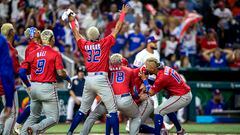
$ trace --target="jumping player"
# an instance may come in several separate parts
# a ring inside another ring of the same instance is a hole
[[[114,93],[116,99],[116,103],[119,111],[120,111],[126,116],[130,118],[131,118],[130,127],[130,135],[137,135],[139,131],[139,127],[141,123],[140,113],[139,112],[137,104],[136,104],[132,98],[131,94],[132,80],[132,69],[126,67],[126,62],[124,58],[119,54],[113,54],[110,59],[110,78]],[[81,132],[81,135],[88,135],[94,123],[98,118],[107,113],[106,106],[105,108],[103,104],[99,104],[95,109],[93,112],[91,112],[84,123],[83,128]],[[106,135],[110,135],[111,127],[109,124],[109,117],[107,117],[106,124]]]
[[[12,60],[14,75],[16,77],[18,76],[18,72],[20,65],[18,59],[18,53],[16,49],[12,46],[14,40],[15,30],[12,24],[8,23],[6,23],[2,25],[1,30],[2,35],[4,35],[5,36],[7,40],[10,53],[11,58]],[[14,99],[13,106],[12,108],[10,117],[6,120],[4,127],[4,129],[3,134],[6,135],[11,134],[13,130],[13,128],[15,124],[17,115],[18,115],[18,97],[16,89],[14,92]],[[0,123],[1,124],[2,124],[1,120]]]
[[[42,47],[30,53],[26,60],[22,63],[20,71],[20,76],[23,81],[27,87],[28,93],[30,93],[31,100],[30,107],[31,110],[30,115],[26,122],[25,122],[21,131],[21,135],[34,134],[42,133],[43,132],[58,122],[59,118],[58,98],[56,89],[55,88],[56,79],[57,73],[61,77],[66,80],[70,83],[70,78],[65,74],[67,73],[63,70],[63,66],[61,54],[53,49],[54,44],[55,40],[52,30],[44,30],[41,34],[41,38],[43,45]],[[45,115],[47,117],[38,123],[38,120],[41,115],[43,109]],[[27,76],[27,72],[29,69],[31,72],[31,85],[29,82]]]
[[[41,47],[41,43],[40,32],[37,28],[33,27],[29,27],[31,28],[27,28],[24,33],[25,37],[29,40],[29,43],[25,51],[25,58],[26,60],[30,53],[31,52]],[[29,117],[30,113],[30,101],[27,106],[26,106],[24,110],[17,118],[16,123],[14,127],[14,132],[18,134],[20,134],[20,132],[23,122]],[[29,74],[30,74],[30,71],[26,72]]]
[[[170,97],[164,102],[159,105],[154,111],[154,119],[155,131],[155,135],[160,135],[161,128],[163,123],[163,116],[169,113],[175,112],[181,108],[186,106],[191,102],[192,96],[191,90],[189,86],[185,83],[180,75],[173,69],[169,67],[160,64],[160,62],[155,58],[152,57],[147,59],[145,63],[147,72],[150,74],[152,74],[156,75],[156,79],[152,87],[149,85],[146,74],[142,72],[141,71],[140,75],[146,87],[146,92],[151,96],[152,96],[159,92],[160,90],[164,89],[168,92]],[[172,121],[175,125],[177,129],[177,133],[178,135],[182,135],[186,132],[182,129],[180,124],[176,125],[178,121],[176,117],[175,116],[175,120]],[[146,97],[146,93],[141,95],[142,96]]]
[[[88,40],[85,40],[82,35],[80,35],[76,27],[76,23],[78,23],[74,17],[74,14],[71,10],[68,15],[69,15],[68,19],[79,48],[83,54],[85,61],[86,68],[88,72],[88,76],[86,78],[82,99],[83,100],[80,108],[78,112],[75,116],[70,128],[67,134],[72,134],[74,130],[83,118],[88,112],[96,96],[99,95],[107,109],[108,113],[110,117],[110,124],[113,128],[113,134],[118,135],[119,133],[119,125],[116,105],[113,92],[110,84],[108,79],[109,63],[109,56],[111,48],[115,43],[115,39],[120,30],[124,20],[125,15],[128,10],[128,6],[123,5],[121,13],[118,21],[115,28],[111,34],[103,39],[99,39],[100,35],[99,31],[96,27],[92,27],[88,28],[86,33]]]
[[[8,45],[6,40],[1,34],[0,36],[0,51],[1,49],[0,57],[0,96],[5,98],[3,99],[6,99],[2,101],[6,101],[4,103],[4,107],[2,111],[2,113],[0,117],[0,134],[2,134],[6,119],[11,115],[11,111],[13,106],[14,92],[14,76],[12,60],[10,56],[9,51]],[[1,78],[5,78],[3,79],[1,79]]]

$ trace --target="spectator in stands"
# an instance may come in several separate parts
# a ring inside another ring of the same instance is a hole
[[[67,119],[66,123],[70,123],[73,117],[74,112],[73,111],[75,103],[76,105],[80,105],[81,103],[83,90],[85,81],[84,77],[85,71],[86,73],[85,67],[81,66],[83,67],[79,67],[77,71],[77,76],[73,77],[71,87],[69,90],[70,97],[69,98],[67,108]]]
[[[207,32],[206,36],[202,39],[200,45],[201,43],[201,49],[204,53],[204,51],[213,49],[218,48],[217,36],[215,30],[213,29],[209,29]]]
[[[117,35],[115,44],[111,49],[112,53],[119,53],[121,52],[124,53],[122,52],[127,42],[127,38],[125,34],[127,32],[128,26],[127,24],[123,24],[123,25],[118,35]]]
[[[197,35],[196,28],[197,27],[193,26],[189,28],[183,38],[182,44],[181,47],[181,55],[188,56],[191,64],[194,66],[195,66],[197,62],[196,58],[197,52]]]
[[[175,54],[177,48],[178,42],[175,36],[174,35],[170,35],[169,39],[165,41],[165,46],[164,53],[165,57],[167,57],[171,54]]]
[[[188,56],[181,56],[180,60],[176,62],[175,66],[179,67],[180,68],[190,68],[193,66],[191,64]]]
[[[224,1],[219,1],[218,6],[219,7],[215,9],[213,13],[217,18],[218,16],[219,21],[218,22],[219,39],[220,43],[220,47],[223,48],[225,47],[226,43],[230,43],[231,42],[230,40],[230,36],[231,34],[229,30],[230,28],[230,22],[232,19],[232,14],[231,10],[225,7],[225,5]]]
[[[26,46],[28,43],[27,39],[24,34],[25,28],[25,26],[21,25],[19,25],[17,29],[17,31],[14,37],[14,42],[15,46],[20,46],[18,45]]]
[[[80,3],[78,14],[77,12],[77,17],[79,24],[80,27],[82,24],[82,23],[87,16],[88,14],[87,10],[87,6],[83,3],[81,5]]]
[[[85,29],[85,30],[90,27],[93,26],[97,26],[98,25],[99,11],[97,9],[93,9],[90,15],[89,13],[83,21],[81,26],[80,27]]]
[[[137,53],[141,51],[143,48],[144,50],[145,44],[145,36],[141,33],[140,29],[140,25],[136,24],[132,27],[134,28],[134,33],[129,34],[128,39],[128,43],[126,48],[128,49],[129,53],[127,56],[127,57],[129,61],[129,63],[133,63],[135,57]]]
[[[134,8],[134,15],[136,16],[138,14],[141,16],[143,16],[142,9],[143,9],[143,5],[141,1],[137,0],[132,0],[128,2],[128,3],[133,10]]]
[[[172,11],[171,15],[179,19],[180,21],[188,12],[186,8],[186,5],[185,1],[182,0],[178,2],[178,4],[177,8]]]
[[[71,46],[72,45],[66,44],[64,47],[64,55],[65,55],[70,58],[73,59],[74,57],[74,53],[72,53]]]
[[[215,89],[217,90],[214,90],[212,99],[209,101],[208,102],[205,108],[205,115],[210,115],[214,113],[215,112],[222,112],[224,109],[225,108],[222,95],[219,89]]]
[[[233,57],[232,55],[233,59],[232,57],[232,63],[231,61],[230,67],[235,68],[240,68],[240,49],[236,49],[233,53]]]
[[[227,67],[228,62],[231,61],[232,57],[232,51],[228,49],[225,49],[223,50],[219,48],[217,48],[215,49],[206,51],[203,53],[203,57],[209,62],[210,66],[210,67],[215,68],[222,68]],[[213,56],[212,54],[213,52]]]
[[[55,40],[55,46],[57,46],[59,48],[60,52],[64,52],[65,40],[65,29],[64,31],[65,22],[61,19],[59,19],[55,26],[53,30],[56,42]]]

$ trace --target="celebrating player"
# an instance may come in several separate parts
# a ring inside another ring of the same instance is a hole
[[[137,104],[134,102],[131,96],[132,76],[132,69],[126,67],[126,62],[123,57],[119,54],[113,54],[110,59],[110,78],[116,100],[116,103],[119,111],[120,111],[126,116],[130,118],[131,118],[130,127],[130,135],[137,135],[139,131],[139,127],[141,123],[140,113],[139,112]],[[88,135],[95,121],[97,121],[99,117],[100,117],[105,114],[106,114],[107,111],[103,104],[99,104],[95,109],[93,112],[91,112],[84,123],[83,128],[81,135]],[[109,117],[107,117],[106,124],[106,135],[110,135],[111,128],[109,124]]]
[[[109,63],[109,55],[111,47],[115,44],[115,40],[116,36],[120,30],[124,20],[125,15],[129,7],[125,5],[123,5],[121,13],[119,19],[113,32],[108,36],[102,39],[99,39],[100,35],[99,31],[96,27],[92,27],[88,28],[86,33],[88,40],[85,40],[82,35],[80,35],[76,27],[76,23],[78,23],[74,17],[74,13],[71,11],[69,9],[67,15],[69,15],[68,19],[79,48],[83,54],[85,61],[86,68],[88,72],[88,76],[86,78],[85,85],[83,93],[82,102],[81,106],[78,112],[75,116],[70,128],[68,134],[72,134],[73,131],[89,110],[96,96],[99,95],[107,109],[108,113],[110,117],[110,124],[113,128],[113,134],[118,135],[119,133],[119,124],[118,120],[117,109],[111,86],[108,79]]]
[[[1,49],[0,58],[0,95],[5,102],[4,103],[4,109],[2,110],[2,114],[0,117],[0,134],[2,134],[5,123],[5,120],[9,117],[11,113],[12,107],[14,107],[16,106],[13,106],[14,92],[14,76],[12,60],[10,56],[9,51],[8,45],[6,40],[1,34],[0,37],[0,51]],[[16,108],[12,108],[14,109]],[[2,79],[3,78],[5,79]]]
[[[165,89],[169,93],[170,97],[164,102],[154,110],[154,119],[155,131],[155,135],[160,135],[161,128],[163,123],[163,116],[169,113],[175,112],[181,108],[186,106],[191,102],[192,96],[191,90],[189,86],[185,83],[180,75],[173,69],[169,67],[163,65],[156,59],[152,57],[153,58],[148,58],[145,63],[147,72],[150,74],[152,74],[156,75],[156,79],[152,87],[151,88],[149,84],[146,76],[145,73],[141,72],[140,75],[146,87],[146,92],[151,96],[152,96],[159,92],[160,90]],[[172,121],[175,125],[177,129],[177,134],[180,135],[184,134],[184,129],[182,129],[180,124],[176,124],[177,119],[175,116],[175,120]],[[146,94],[142,94],[142,96],[146,97]]]
[[[30,27],[25,30],[24,34],[27,39],[29,39],[29,43],[25,51],[25,58],[26,60],[29,55],[30,53],[31,52],[41,47],[41,43],[40,32],[37,28],[33,27]],[[20,132],[23,122],[29,117],[30,113],[30,103],[28,103],[28,104],[24,110],[18,117],[16,121],[16,123],[14,127],[14,131],[18,134],[20,134]],[[30,74],[30,71],[28,71],[28,74]]]
[[[18,57],[18,53],[14,47],[13,48],[12,44],[14,40],[15,30],[12,24],[8,23],[6,23],[2,25],[1,30],[2,35],[3,35],[7,38],[9,50],[10,50],[10,55],[12,59],[12,60],[14,75],[16,77],[18,76],[19,64]],[[12,133],[15,122],[18,112],[18,98],[17,91],[15,91],[14,94],[14,101],[10,116],[6,121],[4,125],[4,131],[3,132],[4,135],[6,134],[8,135]],[[4,122],[2,121],[0,121],[0,125],[1,124],[3,125]]]
[[[57,73],[61,77],[66,80],[70,83],[70,78],[66,74],[63,68],[62,58],[59,52],[55,51],[52,47],[54,46],[55,39],[52,31],[50,30],[45,30],[41,33],[41,37],[43,45],[42,47],[30,53],[26,60],[22,63],[20,71],[20,76],[23,81],[27,87],[27,89],[30,94],[31,99],[30,108],[31,109],[30,116],[24,124],[20,135],[35,134],[43,132],[48,128],[52,126],[58,122],[59,118],[58,98],[56,89],[55,88],[56,79]],[[47,117],[38,123],[37,122],[41,115],[43,109],[45,115]],[[27,78],[27,73],[26,75],[27,70],[31,70],[31,85]]]

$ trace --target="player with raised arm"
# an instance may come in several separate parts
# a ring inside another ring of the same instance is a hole
[[[107,109],[108,113],[110,117],[110,124],[113,128],[113,131],[115,135],[119,134],[119,125],[116,104],[111,86],[108,79],[109,63],[109,56],[111,48],[115,43],[115,39],[123,24],[125,15],[129,7],[125,5],[123,5],[121,13],[119,19],[113,32],[108,36],[102,39],[99,39],[100,35],[99,31],[96,27],[92,27],[88,28],[86,33],[88,40],[85,40],[81,34],[80,35],[76,26],[77,22],[72,11],[67,10],[68,19],[70,23],[70,27],[72,28],[73,34],[77,42],[78,46],[84,57],[86,69],[87,69],[88,75],[86,78],[85,85],[82,97],[83,101],[78,112],[75,116],[70,128],[67,134],[72,134],[74,130],[89,110],[96,96],[99,95]]]
[[[53,33],[51,30],[45,30],[41,33],[41,37],[43,46],[30,53],[26,60],[22,63],[21,68],[19,72],[22,80],[25,84],[27,86],[27,90],[31,97],[30,110],[31,110],[30,115],[27,120],[24,124],[21,131],[21,135],[29,135],[41,133],[43,132],[58,122],[59,118],[58,98],[55,84],[56,82],[56,76],[58,75],[70,83],[70,79],[67,75],[63,68],[62,58],[60,53],[54,50],[53,48],[55,41]],[[45,114],[46,118],[39,122],[38,121],[41,115],[43,109]],[[28,80],[27,75],[29,69],[31,73],[31,85]]]
[[[139,127],[141,123],[141,120],[139,110],[137,105],[132,98],[131,94],[132,86],[132,79],[133,75],[132,72],[133,70],[127,67],[127,63],[123,57],[119,54],[113,54],[110,58],[110,77],[112,88],[113,86],[114,95],[116,99],[116,103],[119,111],[121,111],[123,114],[131,119],[130,126],[131,127],[130,131],[130,135],[137,135],[139,132]],[[83,128],[80,134],[83,135],[88,135],[95,121],[96,121],[103,115],[107,113],[106,107],[101,103],[89,114],[89,115],[84,123]],[[111,128],[110,124],[109,117],[107,117],[106,124],[106,135],[110,135]]]
[[[156,58],[151,57],[147,59],[145,63],[147,72],[150,74],[152,74],[156,75],[156,79],[152,87],[148,84],[147,76],[142,72],[139,74],[141,77],[146,87],[146,92],[147,94],[142,94],[141,96],[145,98],[149,95],[152,96],[159,92],[160,90],[164,89],[168,92],[170,97],[164,102],[159,105],[154,111],[154,119],[155,131],[155,135],[160,135],[161,127],[162,129],[163,120],[163,116],[170,113],[175,112],[180,109],[180,108],[185,107],[191,102],[192,98],[191,88],[185,83],[180,75],[173,69],[167,66],[162,65]],[[177,119],[176,116],[174,121],[173,119],[173,123],[175,124],[177,130],[177,134],[180,135],[186,134],[185,133],[184,129],[182,129],[181,125],[177,123]]]

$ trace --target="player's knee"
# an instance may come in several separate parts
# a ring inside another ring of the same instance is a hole
[[[163,108],[158,108],[154,110],[154,114],[159,114],[163,116],[163,115],[167,114],[166,110]]]

